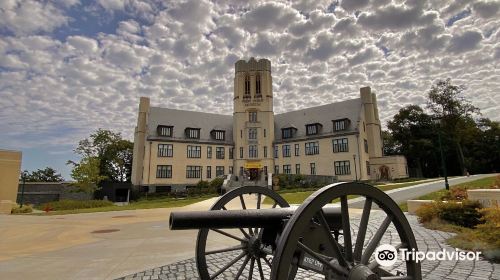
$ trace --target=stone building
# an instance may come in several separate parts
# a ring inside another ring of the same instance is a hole
[[[20,151],[16,151],[6,150],[0,149],[0,214],[10,214],[12,209],[12,208],[16,206],[16,197],[18,186],[22,158],[22,154]]]
[[[235,65],[233,116],[171,109],[150,106],[150,100],[144,97],[140,99],[138,119],[134,140],[134,154],[132,172],[132,184],[136,186],[148,186],[151,191],[166,191],[195,184],[200,180],[210,180],[218,176],[232,174],[231,181],[251,181],[261,185],[269,184],[272,174],[293,174],[335,176],[339,181],[360,180],[387,180],[408,177],[405,157],[399,156],[384,157],[382,153],[381,127],[378,112],[376,96],[369,87],[360,88],[360,98],[274,115],[272,86],[271,63],[268,59],[256,60],[252,57],[249,61],[239,60]]]

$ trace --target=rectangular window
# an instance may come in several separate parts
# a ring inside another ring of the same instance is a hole
[[[316,168],[315,163],[310,163],[310,175],[316,175]]]
[[[198,128],[186,128],[185,132],[186,138],[193,139],[199,139],[200,137],[200,129]]]
[[[335,171],[335,175],[347,175],[351,174],[350,167],[350,161],[335,161],[334,163]]]
[[[300,146],[299,144],[295,144],[294,146],[295,150],[295,156],[299,156],[300,154]]]
[[[282,151],[283,157],[289,157],[291,156],[290,151],[290,145],[282,145]]]
[[[229,166],[228,168],[228,172],[229,174],[233,174],[233,166]]]
[[[366,161],[366,165],[367,175],[371,175],[370,166],[369,161]]]
[[[297,174],[301,174],[300,171],[301,173],[300,168],[300,164],[296,164],[295,167],[295,173]]]
[[[305,143],[305,154],[308,155],[312,155],[319,154],[319,142],[317,141],[313,142],[309,142]]]
[[[286,174],[291,174],[291,165],[283,165],[283,173]]]
[[[347,119],[344,119],[340,120],[336,120],[332,123],[334,123],[334,131],[339,131],[346,130],[348,125],[348,121]]]
[[[207,166],[206,169],[206,178],[209,179],[210,179],[212,175],[211,174],[211,166]]]
[[[244,150],[243,152],[244,148],[242,147],[240,147],[240,158],[243,158]]]
[[[348,138],[341,138],[339,139],[334,139],[332,140],[333,146],[333,152],[336,153],[343,152],[347,152],[349,151],[348,142]]]
[[[276,146],[278,145],[274,146],[274,158],[278,158],[278,146]]]
[[[251,128],[247,131],[249,131],[249,135],[248,138],[251,139],[257,139],[257,129],[255,128]]]
[[[285,128],[283,129],[282,130],[282,137],[283,139],[292,138],[293,136],[293,128]]]
[[[158,165],[157,167],[156,178],[172,178],[172,165]]]
[[[216,158],[219,159],[224,159],[225,157],[225,148],[223,147],[216,147]]]
[[[267,158],[267,146],[264,146],[263,149],[263,154],[264,158]]]
[[[194,146],[188,145],[187,148],[187,157],[190,158],[201,158],[201,146]]]
[[[274,168],[274,174],[279,174],[279,165],[275,165]]]
[[[173,126],[167,126],[159,125],[157,128],[157,132],[159,136],[172,137],[173,131]]]
[[[186,169],[186,178],[201,178],[201,170],[202,170],[201,166],[187,166]]]
[[[244,137],[243,136],[243,130],[240,130],[240,138]]]
[[[224,166],[216,166],[216,177],[218,177],[224,175]]]
[[[240,167],[240,173],[239,171],[240,176],[242,176],[244,172],[244,168],[242,167]]]
[[[229,159],[233,159],[234,157],[234,147],[230,147],[229,150]]]
[[[253,111],[249,112],[249,122],[255,123],[256,121],[257,123],[257,113],[256,111]]]
[[[249,145],[249,158],[257,158],[258,156],[258,150],[257,145]]]
[[[215,140],[223,140],[221,141],[225,140],[225,131],[219,130],[214,130],[212,133],[213,136]]]
[[[158,157],[173,157],[173,145],[171,144],[159,144],[158,147]]]
[[[208,159],[212,158],[212,147],[211,146],[207,146],[207,158],[210,158]]]
[[[364,145],[365,153],[366,153],[370,152],[368,150],[368,142],[365,138],[364,140]]]
[[[266,129],[264,129],[263,132],[263,136],[266,137]]]
[[[306,125],[306,135],[314,135],[318,134],[318,124],[308,124],[310,125]]]
[[[268,174],[268,167],[266,166],[264,166],[264,173],[266,177]]]

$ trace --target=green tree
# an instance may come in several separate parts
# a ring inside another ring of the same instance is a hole
[[[118,182],[125,182],[130,181],[130,178],[132,165],[133,143],[122,138],[120,133],[116,133],[109,130],[99,129],[90,135],[90,137],[80,141],[77,147],[74,151],[84,158],[95,157],[99,159],[99,167],[100,175],[105,176],[109,181]],[[68,162],[74,164],[74,162]]]
[[[445,80],[439,80],[433,85],[428,93],[428,100],[427,107],[433,114],[433,118],[441,119],[441,128],[445,134],[455,147],[460,166],[460,170],[463,175],[466,172],[465,157],[463,152],[462,145],[468,132],[475,127],[473,117],[480,114],[479,109],[463,96],[465,85],[453,85],[450,78]]]
[[[405,155],[408,161],[408,165],[416,171],[411,175],[421,177],[430,177],[438,175],[436,172],[437,165],[436,151],[433,142],[436,136],[436,132],[433,128],[432,117],[424,112],[422,108],[416,105],[410,105],[401,108],[391,121],[388,122],[388,128],[390,136],[387,135],[383,136],[388,147],[384,148],[387,154],[401,154]]]
[[[100,174],[100,169],[99,171],[100,163],[100,159],[96,157],[84,157],[79,163],[75,163],[73,168],[71,172],[71,177],[77,181],[73,185],[78,187],[83,191],[88,193],[92,193],[99,188],[97,187],[101,181],[106,179],[107,177]]]
[[[22,172],[21,177],[24,177],[25,181],[28,182],[60,182],[64,181],[64,178],[54,169],[50,167],[46,167],[46,168],[30,172],[26,170]]]

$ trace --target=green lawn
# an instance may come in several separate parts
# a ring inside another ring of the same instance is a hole
[[[283,190],[277,192],[290,204],[300,204],[316,190],[294,189],[289,190]],[[374,185],[384,191],[416,185],[422,183],[420,179],[419,181],[408,182],[404,183],[400,183],[381,185]],[[269,199],[264,200],[264,204],[271,204],[274,202]],[[349,199],[357,197],[358,196],[352,195],[348,196]],[[431,180],[426,182],[436,181],[435,180]],[[336,200],[332,202],[337,202]]]
[[[111,206],[94,208],[78,209],[71,210],[51,211],[47,213],[34,213],[31,215],[52,215],[73,214],[84,213],[103,212],[114,211],[131,210],[142,209],[163,208],[167,208],[180,207],[184,206],[205,200],[210,198],[216,196],[216,194],[212,195],[207,195],[198,197],[181,199],[169,198],[161,198],[150,200],[141,200],[136,202],[132,202],[128,205],[124,206]]]
[[[488,177],[476,180],[469,182],[453,185],[450,186],[450,190],[451,189],[459,187],[464,187],[468,189],[472,189],[485,188],[489,187],[493,185],[495,181],[496,176],[490,176],[492,177]],[[422,200],[435,200],[440,199],[445,195],[447,191],[443,189],[441,190],[424,195],[417,198],[415,199]],[[403,211],[407,211],[407,203],[403,203],[399,205],[401,206],[400,207]]]

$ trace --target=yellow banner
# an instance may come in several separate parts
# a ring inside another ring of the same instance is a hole
[[[244,168],[247,169],[255,169],[255,168],[259,169],[263,167],[263,165],[259,162],[247,162],[246,164],[245,162]]]

